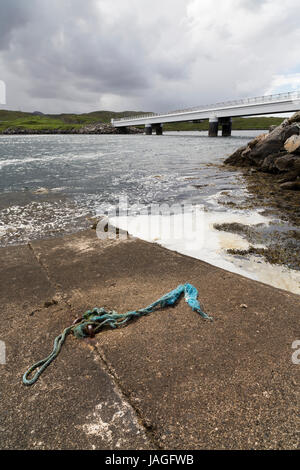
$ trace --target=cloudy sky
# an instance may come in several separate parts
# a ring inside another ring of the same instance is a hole
[[[87,112],[102,109],[123,110],[163,111],[247,96],[258,96],[268,93],[300,89],[300,56],[299,51],[300,37],[299,0],[216,0],[69,0],[0,0],[0,79],[6,83],[7,95],[5,109],[38,110],[48,113],[67,112]]]

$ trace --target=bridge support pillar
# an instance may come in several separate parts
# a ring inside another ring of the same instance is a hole
[[[156,132],[156,135],[162,135],[163,133],[163,125],[161,124],[154,124],[153,126]]]
[[[208,132],[209,137],[217,137],[218,135],[218,118],[210,118],[209,121],[209,134]]]
[[[145,127],[145,134],[148,135],[152,135],[152,125],[150,124],[146,124]]]
[[[230,118],[222,118],[221,122],[222,128],[222,136],[225,137],[231,136],[232,126],[232,119]]]

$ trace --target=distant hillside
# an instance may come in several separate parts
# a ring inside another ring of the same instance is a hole
[[[0,110],[0,133],[8,128],[25,129],[35,129],[41,131],[49,129],[51,130],[56,129],[66,130],[77,129],[89,124],[100,123],[110,123],[112,118],[116,119],[126,116],[132,116],[146,113],[141,111],[126,111],[122,112],[102,111],[97,111],[89,113],[79,114],[43,114],[36,111],[32,113],[17,111]],[[251,118],[233,118],[233,129],[237,130],[262,129],[268,129],[270,125],[279,125],[284,119],[280,117],[255,117]],[[174,131],[181,130],[185,131],[194,130],[208,130],[208,121],[200,123],[194,123],[184,122],[164,125],[164,130]]]
[[[17,111],[0,110],[0,132],[3,132],[6,128],[35,129],[40,131],[45,129],[57,129],[66,130],[77,129],[89,124],[100,123],[110,123],[111,119],[113,118],[117,119],[126,116],[132,116],[141,114],[144,112],[136,111],[113,112],[109,111],[99,111],[82,114],[48,114],[48,115],[36,112],[32,113]]]

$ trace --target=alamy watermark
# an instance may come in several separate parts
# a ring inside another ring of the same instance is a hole
[[[164,204],[139,205],[129,205],[127,196],[121,196],[118,205],[111,207],[100,220],[97,225],[96,231],[98,238],[102,240],[119,238],[120,240],[128,238],[128,234],[137,235],[141,238],[150,241],[162,240],[167,241],[177,241],[193,244],[198,248],[202,246],[204,242],[205,232],[204,210],[202,206],[193,204],[176,204],[170,205],[163,203]]]
[[[300,340],[295,340],[292,344],[292,349],[295,349],[294,353],[292,355],[292,363],[298,365],[300,364]]]
[[[0,365],[5,365],[6,363],[6,346],[4,342],[0,340]]]
[[[6,85],[4,81],[0,80],[0,104],[6,104]]]

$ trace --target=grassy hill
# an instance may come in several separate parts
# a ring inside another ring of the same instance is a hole
[[[18,111],[0,110],[0,133],[9,127],[24,129],[35,129],[40,131],[48,129],[54,129],[69,130],[75,128],[79,128],[88,124],[99,123],[110,123],[112,118],[116,119],[126,116],[132,116],[144,113],[140,111],[126,111],[122,112],[102,111],[80,114],[61,114],[43,115]],[[233,118],[233,129],[237,130],[264,129],[268,129],[270,125],[278,125],[282,122],[284,118],[278,117],[252,117],[250,118]],[[164,131],[173,131],[208,130],[208,120],[201,123],[193,123],[187,122],[164,124]]]
[[[136,111],[126,111],[117,113],[109,111],[99,111],[82,114],[76,114],[38,115],[34,113],[29,113],[18,111],[14,111],[0,110],[0,132],[2,132],[6,129],[11,127],[23,129],[34,129],[38,130],[49,129],[58,129],[67,130],[75,128],[79,128],[86,125],[96,123],[110,123],[111,119],[113,118],[117,119],[126,116],[132,116],[142,114],[142,112]]]

